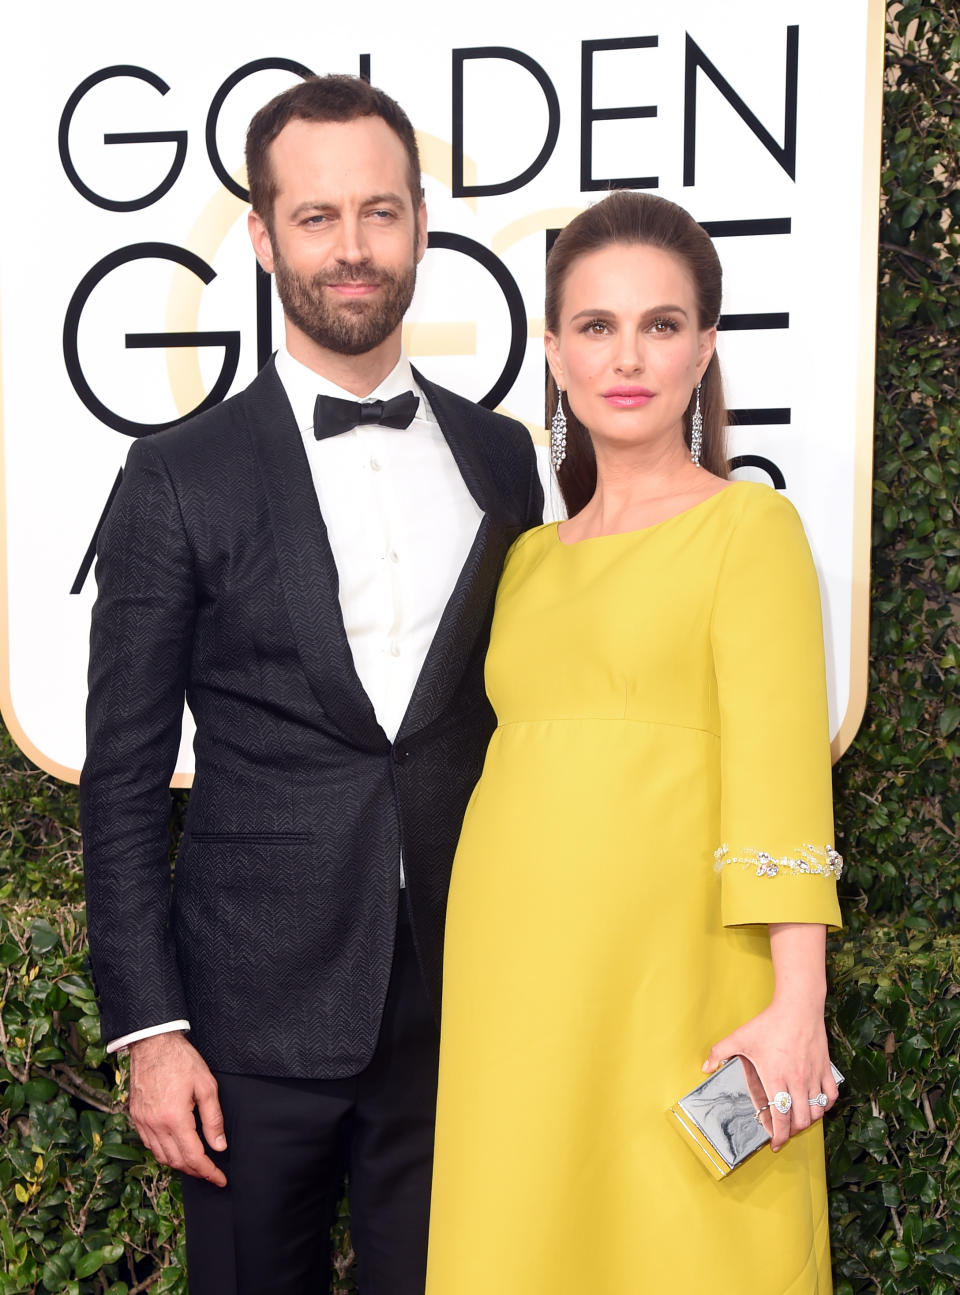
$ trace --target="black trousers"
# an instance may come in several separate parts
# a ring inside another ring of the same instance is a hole
[[[349,1176],[352,1238],[361,1295],[424,1295],[439,1033],[424,990],[402,895],[396,949],[377,1049],[368,1067],[355,1077],[335,1080],[290,1080],[216,1072],[228,1141],[226,1153],[209,1152],[228,1177],[226,1189],[182,1175],[190,1295],[327,1295],[331,1275],[329,1234],[346,1170]]]

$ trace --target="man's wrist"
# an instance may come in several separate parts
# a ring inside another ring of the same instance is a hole
[[[107,1053],[111,1054],[126,1048],[131,1044],[150,1037],[175,1031],[189,1031],[191,1027],[189,1020],[181,1019],[160,1024],[127,1034],[111,1041],[107,1045]]]

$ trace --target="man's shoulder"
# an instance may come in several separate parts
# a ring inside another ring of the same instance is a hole
[[[283,398],[283,390],[271,361],[268,366],[261,370],[247,387],[206,410],[196,413],[173,426],[152,434],[142,441],[166,461],[172,463],[184,458],[194,461],[200,456],[221,459],[227,447],[235,449],[245,440],[240,434],[250,425],[251,413]]]
[[[491,410],[483,405],[429,380],[414,372],[419,384],[439,421],[450,418],[471,425],[484,433],[524,447],[530,442],[530,436],[524,425],[514,418]]]

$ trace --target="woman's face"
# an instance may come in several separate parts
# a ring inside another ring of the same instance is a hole
[[[557,384],[567,392],[570,406],[597,444],[641,444],[666,448],[683,439],[682,419],[694,389],[708,365],[715,346],[716,328],[699,329],[695,289],[683,261],[668,252],[646,245],[615,244],[577,259],[570,268],[562,293],[558,334],[546,333],[547,358]]]

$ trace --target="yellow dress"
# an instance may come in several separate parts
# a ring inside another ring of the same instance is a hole
[[[764,485],[740,482],[669,520],[638,531],[563,544],[553,523],[525,533],[508,556],[498,595],[487,665],[487,688],[499,722],[467,814],[453,872],[447,922],[439,1099],[427,1295],[824,1295],[831,1290],[822,1129],[817,1125],[775,1155],[766,1146],[727,1180],[715,1183],[671,1125],[668,1107],[697,1083],[710,1046],[767,1004],[773,984],[767,922],[840,922],[831,858],[832,816],[821,619],[817,579],[798,515],[788,501]]]

